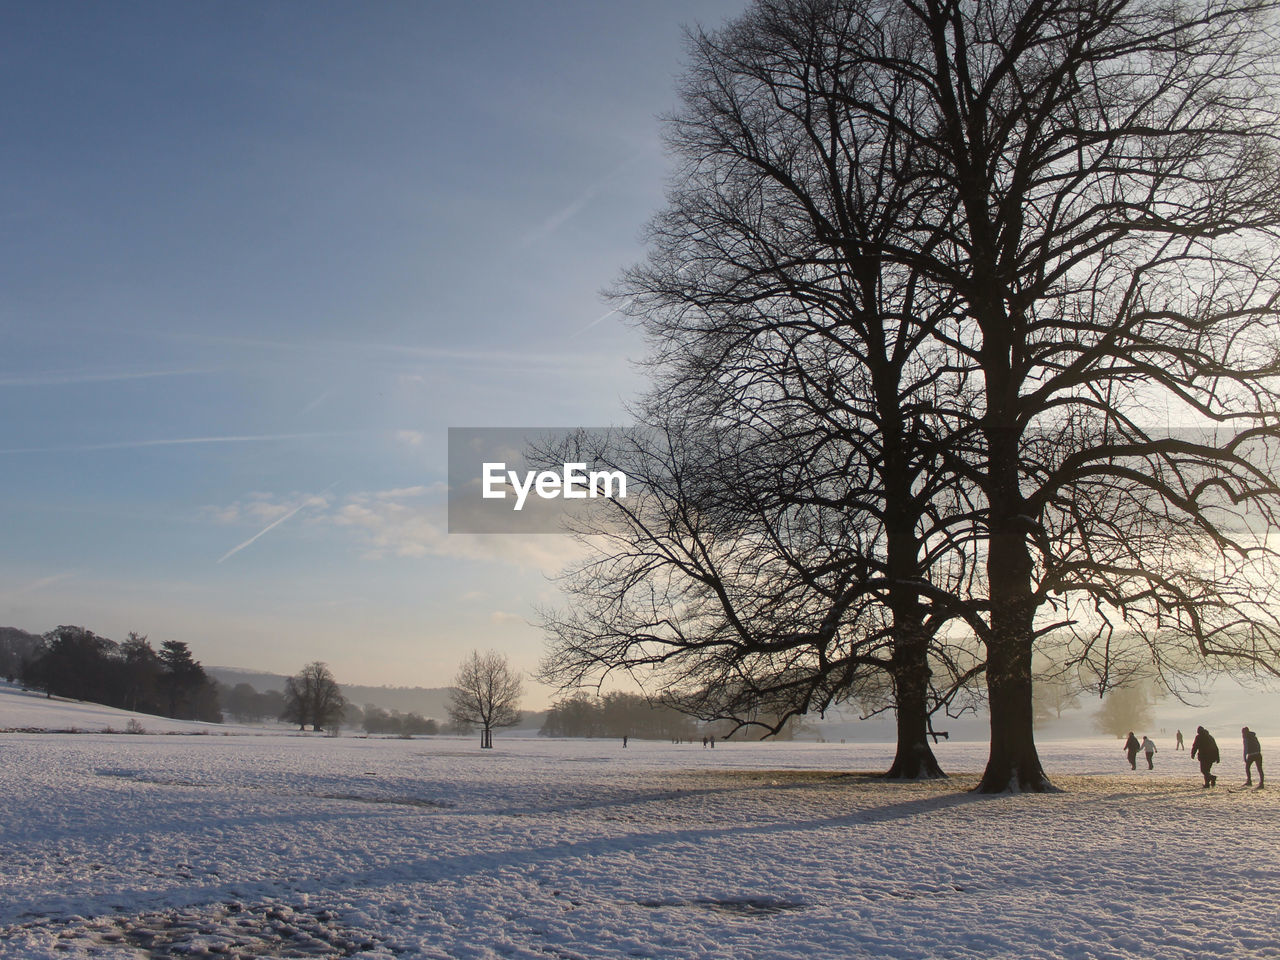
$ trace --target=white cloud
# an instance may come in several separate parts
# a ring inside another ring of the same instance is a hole
[[[350,534],[369,558],[419,559],[433,556],[495,562],[554,575],[583,556],[583,548],[567,536],[551,534],[449,534],[447,528],[446,483],[431,484],[357,492],[335,499],[325,494],[278,497],[258,492],[224,507],[207,507],[203,513],[216,523],[266,525],[223,557],[223,561],[296,514],[306,512],[308,523],[326,525]],[[475,591],[462,599],[478,600],[485,595]]]
[[[433,495],[442,495],[447,493],[447,484],[440,482],[432,484],[398,488],[394,488],[369,494],[357,494],[356,497],[371,497],[383,500],[397,500],[422,497]]]
[[[581,548],[567,536],[530,534],[448,534],[444,484],[353,494],[331,514],[331,522],[359,534],[367,542],[370,556],[414,558],[437,556],[493,561],[554,574],[581,556]]]

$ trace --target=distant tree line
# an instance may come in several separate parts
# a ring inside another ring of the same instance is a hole
[[[222,722],[217,686],[191,654],[186,643],[165,640],[157,652],[145,636],[131,632],[122,644],[81,627],[62,625],[40,637],[36,644],[30,644],[17,671],[24,686],[54,696],[89,701],[122,709],[179,719]]]
[[[42,636],[12,627],[0,627],[0,674],[11,683],[16,681],[21,676],[23,663],[35,655],[39,650],[42,640]]]
[[[374,704],[366,704],[362,711],[357,707],[348,707],[347,722],[351,725],[360,727],[368,734],[390,734],[404,736],[427,735],[437,735],[441,729],[439,724],[434,718],[426,718],[415,712],[402,713],[398,710],[387,710]]]
[[[439,722],[413,711],[405,712],[368,703],[362,707],[348,702],[343,710],[340,722],[343,727],[362,730],[367,733],[403,736],[435,735],[441,731]],[[240,723],[255,723],[282,719],[286,712],[286,699],[284,691],[273,689],[259,691],[246,681],[230,686],[220,684],[220,698],[226,716]]]
[[[597,698],[581,693],[559,700],[551,707],[539,735],[554,737],[628,737],[644,739],[692,739],[701,734],[695,720],[666,705],[652,703],[641,695],[614,691]]]
[[[282,691],[273,689],[260,692],[248,682],[241,682],[231,686],[219,684],[220,698],[225,715],[240,723],[252,723],[279,719],[285,710],[285,699]]]

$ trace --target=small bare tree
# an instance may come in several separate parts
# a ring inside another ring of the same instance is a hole
[[[455,678],[447,709],[451,720],[459,727],[481,727],[481,748],[492,748],[492,729],[514,726],[520,721],[519,700],[522,694],[520,674],[512,670],[506,657],[492,650],[483,654],[473,651],[461,666]]]

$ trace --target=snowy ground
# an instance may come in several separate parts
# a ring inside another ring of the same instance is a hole
[[[942,743],[938,754],[955,777],[951,782],[888,784],[855,773],[888,766],[889,747],[863,744],[668,744],[498,739],[495,750],[481,752],[471,740],[7,734],[0,736],[0,957],[222,957],[653,958],[1280,957],[1280,792],[1243,791],[1234,740],[1223,730],[1222,788],[1205,791],[1186,753],[1162,752],[1154,773],[1128,771],[1116,742],[1105,739],[1044,745],[1061,794],[984,797],[967,793],[986,756],[983,744]]]
[[[148,733],[193,734],[254,734],[280,731],[279,724],[257,725],[221,724],[170,719],[153,715],[126,711],[85,701],[76,701],[58,697],[48,698],[43,693],[22,690],[19,686],[0,681],[0,733],[40,730],[83,733],[91,731],[123,733],[132,719]]]

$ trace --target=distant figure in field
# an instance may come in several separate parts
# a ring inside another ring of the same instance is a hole
[[[1261,747],[1257,735],[1246,726],[1242,728],[1242,735],[1244,759],[1246,766],[1246,785],[1252,785],[1252,766],[1256,764],[1259,776],[1258,789],[1262,789],[1264,785],[1264,779]]]
[[[1142,740],[1141,747],[1142,751],[1145,755],[1149,770],[1153,769],[1153,756],[1157,751],[1155,744],[1145,734]]]
[[[1217,777],[1211,773],[1211,766],[1220,760],[1219,748],[1214,739],[1205,728],[1199,726],[1191,748],[1191,758],[1195,760],[1198,752],[1201,771],[1204,778],[1204,787],[1206,788],[1216,785]]]
[[[715,746],[715,738],[713,734],[709,738],[709,744],[712,750]]]
[[[702,739],[702,744],[705,750],[708,744],[708,739],[705,734]]]
[[[1136,770],[1136,756],[1142,747],[1132,731],[1130,731],[1125,742],[1123,749],[1126,754],[1132,769]]]
[[[622,739],[622,747],[626,749],[628,742],[628,738],[625,734]]]
[[[1180,729],[1176,731],[1176,737],[1175,750],[1184,750],[1185,748],[1184,738]]]

